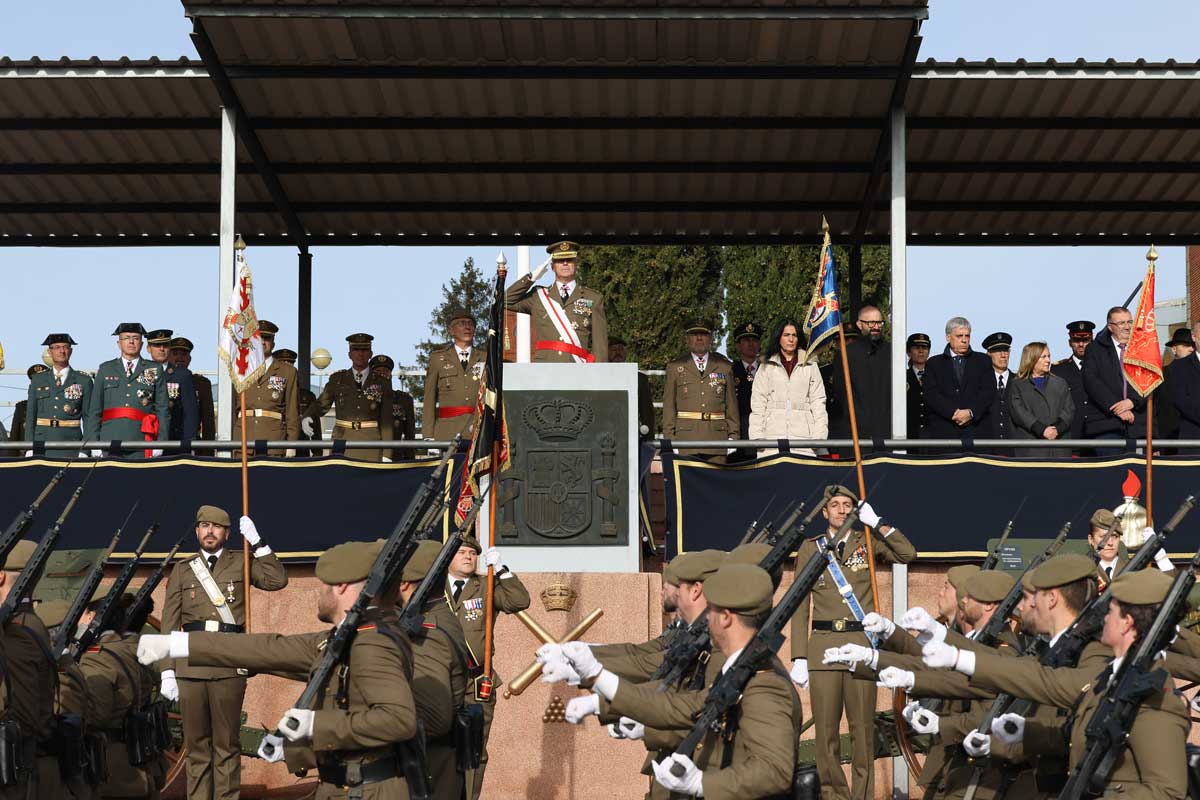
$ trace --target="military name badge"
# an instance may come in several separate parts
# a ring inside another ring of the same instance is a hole
[[[83,394],[81,386],[76,383],[66,387],[64,390],[64,398],[71,401],[76,401],[81,399]]]

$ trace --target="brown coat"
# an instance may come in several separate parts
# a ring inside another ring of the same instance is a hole
[[[606,362],[608,357],[608,336],[604,297],[599,292],[585,287],[576,279],[574,289],[565,304],[554,285],[547,290],[551,303],[562,311],[567,323],[575,330],[583,349],[589,351],[597,363]],[[531,315],[532,322],[532,361],[536,363],[575,363],[575,358],[570,354],[554,350],[537,348],[539,342],[561,342],[560,337],[537,295],[541,287],[534,285],[532,275],[526,275],[516,281],[507,289],[506,298],[510,310]]]
[[[425,376],[422,418],[422,435],[426,438],[437,440],[449,440],[460,433],[467,438],[474,413],[466,413],[451,417],[442,418],[438,416],[438,408],[474,408],[477,402],[479,383],[486,360],[486,351],[479,348],[472,348],[467,370],[463,369],[454,345],[450,345],[431,352]]]
[[[106,797],[149,797],[156,794],[153,777],[147,768],[131,766],[125,744],[119,741],[125,716],[132,708],[141,708],[154,692],[153,677],[141,666],[136,657],[136,637],[122,638],[113,632],[102,634],[97,643],[80,658],[79,668],[86,677],[88,691],[93,703],[92,728],[104,731],[109,739],[106,751],[108,779],[99,789],[100,795]]]
[[[247,429],[247,441],[266,440],[283,440],[294,441],[300,438],[300,416],[298,402],[297,370],[290,364],[272,358],[269,366],[245,392],[245,401],[248,414],[253,414],[254,410],[260,410],[281,416],[251,416]],[[239,406],[234,420],[233,439],[239,439],[241,435],[241,415]]]
[[[174,564],[166,589],[161,630],[165,632],[182,630],[184,625],[191,622],[220,621],[219,615],[186,560]],[[243,553],[239,550],[226,546],[211,573],[226,597],[232,596],[229,607],[238,625],[245,625],[245,588],[243,584]],[[250,572],[251,586],[266,591],[274,591],[287,587],[288,579],[283,565],[275,554],[271,553],[262,557],[252,558]],[[235,677],[235,670],[190,666],[187,659],[176,659],[173,668],[177,677],[204,680]]]
[[[391,440],[393,436],[394,415],[392,410],[393,396],[389,377],[383,378],[368,371],[362,388],[356,382],[353,371],[348,369],[335,372],[329,378],[317,400],[301,413],[305,416],[315,415],[320,417],[334,407],[337,421],[332,432],[332,438],[350,441],[370,441]],[[381,461],[384,454],[383,450],[347,450],[346,457],[354,460]],[[374,423],[374,427],[353,427],[357,423]]]
[[[486,588],[484,580],[476,576],[468,577],[457,602],[454,601],[449,587],[453,584],[448,581],[445,596],[446,604],[459,619],[472,660],[478,665],[482,665],[484,658]],[[493,623],[500,612],[512,614],[530,607],[530,597],[527,589],[515,574],[507,571],[503,577],[497,577],[494,582],[493,597]],[[495,687],[499,685],[499,679],[494,676]],[[493,640],[493,656],[495,648]],[[492,696],[494,702],[495,692]]]
[[[693,356],[688,354],[667,363],[663,402],[663,437],[679,441],[717,440],[736,438],[740,431],[739,410],[732,362],[718,353],[713,352],[708,355],[704,374],[699,373]],[[697,449],[679,450],[683,454],[724,455],[727,451],[723,448],[704,450]],[[719,419],[690,419],[681,417],[679,412],[724,415]]]

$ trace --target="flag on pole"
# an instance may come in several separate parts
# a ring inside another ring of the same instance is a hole
[[[823,220],[824,238],[821,251],[817,278],[809,308],[802,326],[807,343],[805,358],[806,363],[813,361],[821,348],[832,338],[837,337],[842,321],[838,297],[834,255],[827,223]]]
[[[463,467],[463,481],[455,512],[457,522],[462,523],[466,518],[475,499],[481,497],[489,480],[509,467],[509,444],[503,406],[503,344],[506,301],[504,271],[498,271],[487,336],[485,368],[481,377],[474,418],[472,436],[468,455]],[[492,463],[494,447],[499,444],[497,464]]]
[[[1147,257],[1147,271],[1137,309],[1134,318],[1132,335],[1126,348],[1123,365],[1128,385],[1144,397],[1154,391],[1163,381],[1162,352],[1156,329],[1154,292],[1155,286],[1155,262],[1158,256],[1152,245]]]
[[[239,235],[235,248],[235,282],[229,305],[221,325],[219,354],[229,367],[235,392],[241,394],[248,384],[257,379],[266,368],[266,359],[253,302],[253,283],[250,269],[244,255],[245,244]]]

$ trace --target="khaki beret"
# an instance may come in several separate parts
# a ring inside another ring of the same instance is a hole
[[[989,603],[995,603],[1003,600],[1015,584],[1015,579],[1005,572],[998,570],[980,570],[965,580],[964,590],[967,595],[980,602]]]
[[[1031,581],[1035,589],[1044,590],[1059,587],[1085,578],[1094,577],[1096,573],[1096,563],[1089,557],[1085,555],[1068,553],[1054,556],[1043,563],[1035,570]]]
[[[1134,572],[1121,574],[1111,584],[1112,594],[1114,598],[1123,604],[1136,605],[1160,605],[1166,597],[1174,580],[1172,576],[1155,569],[1143,569]]]
[[[1114,512],[1107,509],[1102,508],[1095,511],[1090,519],[1090,524],[1092,528],[1098,528],[1103,530],[1107,530],[1114,525],[1116,518]]]
[[[825,500],[829,500],[836,496],[841,496],[849,498],[856,504],[858,503],[858,497],[852,490],[842,485],[834,484],[826,487],[823,494]]]
[[[758,566],[741,563],[732,563],[721,566],[705,583],[705,596],[710,605],[749,615],[756,615],[768,612],[772,608],[773,586],[769,574]]]
[[[979,566],[975,565],[958,565],[950,568],[947,572],[946,578],[958,592],[964,591],[964,585],[967,579],[981,571]]]
[[[677,559],[673,559],[672,561],[663,566],[662,576],[664,583],[673,586],[678,587],[679,582],[675,574],[674,566]]]
[[[758,567],[765,557],[770,553],[773,548],[765,543],[749,543],[740,545],[730,552],[725,563],[732,564],[750,564]]]
[[[24,569],[36,549],[37,545],[33,540],[23,539],[18,541],[8,555],[3,567],[3,571],[9,571],[18,572]]]
[[[36,605],[35,612],[47,628],[57,627],[62,624],[73,602],[65,599],[55,599],[40,602]]]
[[[725,561],[727,554],[723,551],[711,549],[684,554],[690,556],[685,560],[676,559],[675,576],[679,581],[696,582],[703,582],[718,570]]]
[[[366,580],[380,550],[371,542],[356,541],[339,544],[325,551],[318,560],[315,570],[316,577],[327,585],[350,584]]]
[[[204,505],[198,508],[195,519],[195,523],[207,522],[229,528],[231,525],[230,517],[226,511],[220,508],[209,505]]]
[[[1026,571],[1021,578],[1022,590],[1032,593],[1036,591],[1036,588],[1033,583],[1033,571]]]
[[[461,546],[469,547],[475,550],[477,554],[482,554],[482,547],[479,541],[474,536],[467,535],[462,538]]]
[[[424,540],[419,542],[415,551],[403,570],[401,580],[405,582],[418,582],[423,579],[432,567],[442,547],[442,543],[431,540]]]

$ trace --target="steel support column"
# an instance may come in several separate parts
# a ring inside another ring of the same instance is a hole
[[[518,314],[516,321],[516,362],[526,363],[531,361],[531,317],[527,314]],[[520,244],[517,248],[517,279],[531,273],[530,256],[530,246]]]
[[[298,380],[301,388],[309,390],[311,381],[311,366],[310,359],[312,347],[311,340],[312,316],[312,265],[313,257],[311,252],[299,252],[298,258],[297,328]]]
[[[223,318],[229,306],[235,277],[234,262],[234,248],[236,233],[237,111],[228,106],[220,108],[222,124],[219,227],[219,298],[218,321]],[[232,389],[229,371],[223,364],[219,364],[216,379],[217,424],[216,437],[219,441],[232,439],[232,424],[233,416]]]

